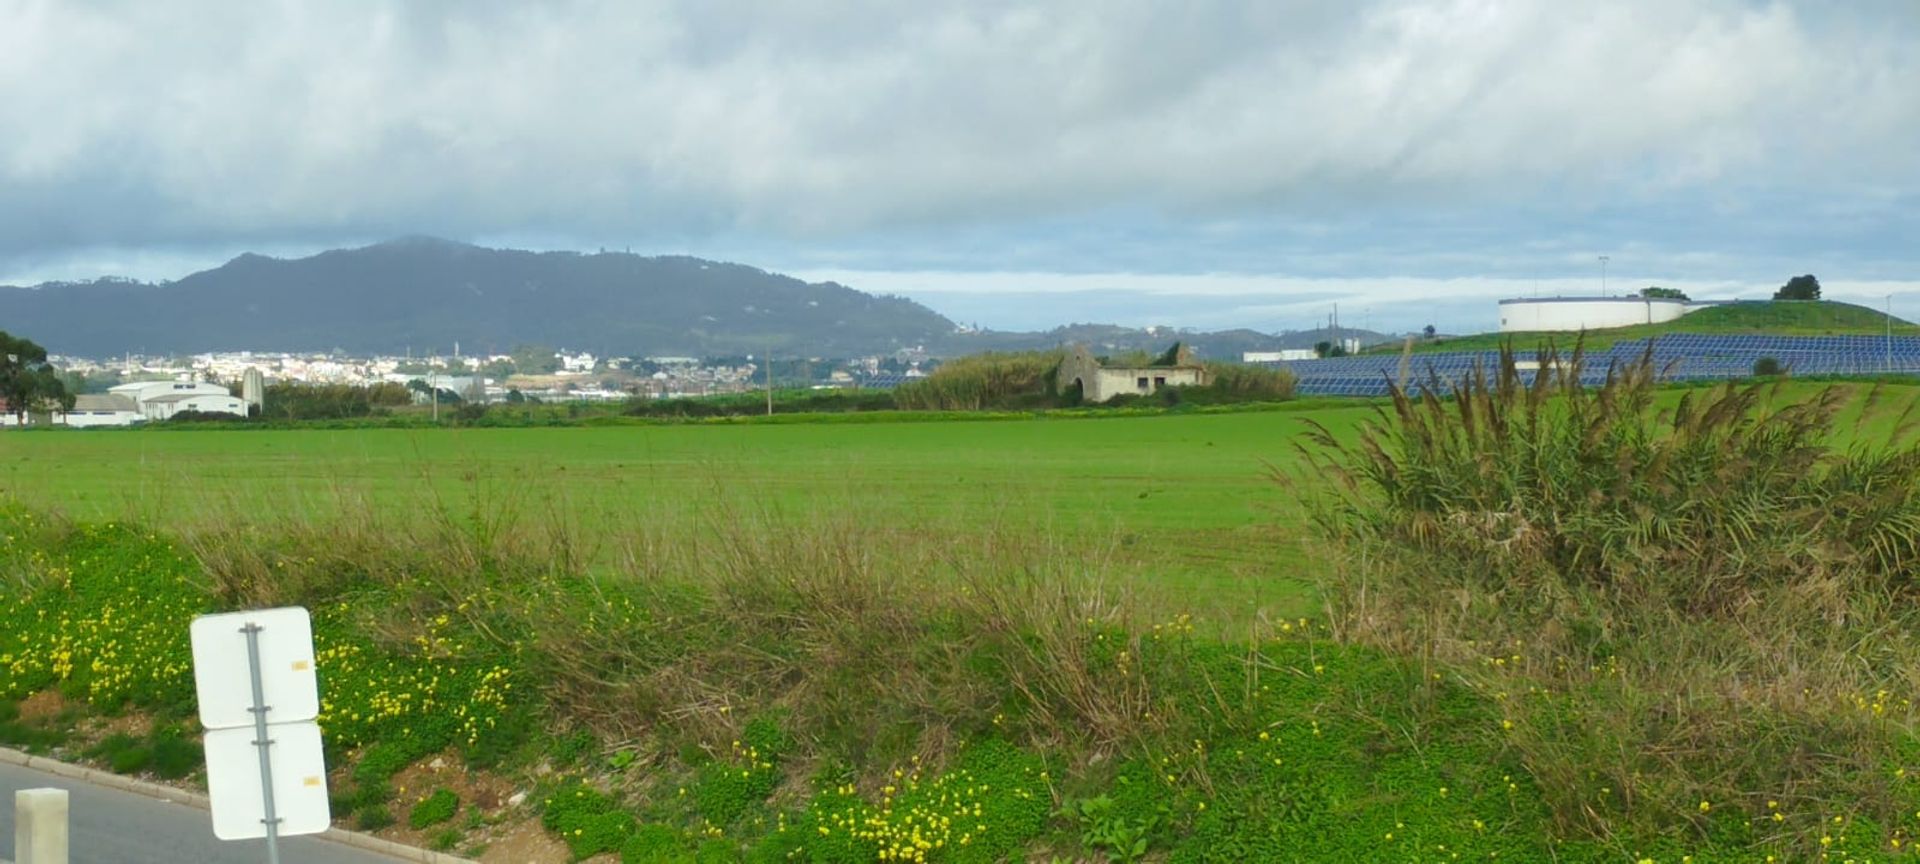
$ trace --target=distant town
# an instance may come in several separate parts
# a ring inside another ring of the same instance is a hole
[[[212,398],[238,389],[252,370],[266,382],[367,387],[385,384],[409,387],[420,405],[437,399],[475,404],[522,402],[614,402],[641,399],[688,398],[746,392],[773,384],[785,388],[888,388],[926,375],[936,363],[922,348],[848,359],[805,358],[646,356],[602,357],[586,351],[522,348],[508,354],[355,357],[337,353],[238,351],[159,357],[129,355],[113,359],[54,356],[48,358],[82,401],[66,419],[67,425],[127,425],[148,420],[165,420],[180,412],[244,413],[245,408],[187,399],[192,392]]]

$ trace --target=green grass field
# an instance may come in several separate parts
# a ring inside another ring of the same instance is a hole
[[[962,541],[990,523],[1017,526],[1112,549],[1153,578],[1151,584],[1247,610],[1299,601],[1299,503],[1269,478],[1269,465],[1292,464],[1292,443],[1308,419],[1349,428],[1369,410],[1359,406],[1313,410],[1101,419],[496,429],[58,432],[0,435],[0,483],[17,498],[80,518],[131,518],[170,528],[298,515],[310,519],[362,500],[398,519],[441,508],[457,513],[513,506],[536,520],[563,514],[591,535],[612,538],[639,521],[694,530],[717,508],[748,508],[799,521],[835,510],[909,530],[933,532]]]
[[[638,525],[659,533],[702,530],[702,521],[743,509],[801,525],[831,512],[966,544],[991,527],[1032,530],[1115,557],[1146,594],[1164,593],[1182,607],[1227,622],[1261,611],[1295,615],[1311,604],[1300,493],[1273,482],[1272,471],[1296,468],[1295,441],[1311,419],[1338,431],[1352,429],[1373,410],[1363,404],[1329,406],[1322,403],[1261,412],[1101,418],[879,423],[797,423],[569,428],[39,432],[0,434],[0,483],[14,498],[83,519],[132,519],[170,530],[283,519],[323,520],[346,508],[366,507],[389,519],[515,511],[526,523],[563,518],[608,554]],[[1864,436],[1882,435],[1916,390],[1896,385],[1862,423],[1858,411],[1843,428]],[[1792,384],[1791,393],[1820,385]]]

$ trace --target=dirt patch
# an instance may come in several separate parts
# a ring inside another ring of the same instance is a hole
[[[90,744],[94,743],[116,734],[124,734],[137,738],[145,737],[152,730],[153,722],[151,716],[143,712],[129,711],[116,716],[99,716],[87,718],[76,731],[78,739]]]
[[[463,807],[476,806],[484,812],[491,813],[504,807],[515,790],[507,780],[496,775],[469,771],[457,756],[443,753],[423,760],[395,774],[391,781],[396,793],[394,801],[409,808],[439,788],[449,789],[459,797]]]
[[[500,775],[469,771],[455,753],[444,753],[426,758],[402,770],[390,780],[395,796],[388,805],[397,823],[376,833],[381,837],[410,846],[432,848],[434,839],[451,830],[458,831],[459,839],[449,851],[459,854],[484,844],[486,851],[481,860],[507,860],[537,864],[568,861],[566,847],[545,834],[523,796],[519,805],[512,803],[517,793],[526,792]],[[411,828],[407,820],[414,806],[442,788],[451,791],[459,798],[459,808],[452,819],[420,829]],[[510,858],[493,858],[504,845],[512,853]],[[551,850],[543,851],[542,841],[551,841]]]
[[[34,723],[54,717],[67,707],[69,703],[57,690],[50,688],[31,695],[19,703],[20,720],[30,723]]]
[[[512,826],[502,826],[504,830],[490,842],[479,860],[485,864],[560,864],[569,860],[569,851],[563,842],[548,834],[535,819],[526,819]]]

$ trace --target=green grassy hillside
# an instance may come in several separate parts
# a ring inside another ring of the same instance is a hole
[[[1706,334],[1766,334],[1804,336],[1857,334],[1876,335],[1887,333],[1888,316],[1883,312],[1853,304],[1828,301],[1802,302],[1786,301],[1729,304],[1701,309],[1673,322],[1588,331],[1585,343],[1591,348],[1605,348],[1617,342],[1675,333]],[[1529,348],[1549,338],[1566,345],[1574,336],[1566,333],[1484,333],[1415,343],[1416,353],[1496,350],[1510,337],[1517,346]],[[1920,335],[1920,325],[1894,318],[1892,331],[1897,335]],[[1398,353],[1400,345],[1389,345],[1371,349],[1370,353]]]

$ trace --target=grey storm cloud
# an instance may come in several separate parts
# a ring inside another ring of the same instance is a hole
[[[1842,224],[1910,213],[1920,179],[1920,7],[1908,0],[1838,4],[1716,0],[1345,2],[675,2],[0,2],[0,260],[99,248],[328,242],[420,231],[470,238],[522,234],[564,238],[740,236],[868,250],[900,235],[926,247],[944,232],[1142,216],[1207,241],[1208,232],[1268,224],[1306,245],[1322,224],[1350,257],[1373,216],[1431,213],[1427,229],[1462,221],[1477,244],[1537,211],[1643,214],[1686,207],[1766,225],[1773,201],[1820,197]]]

